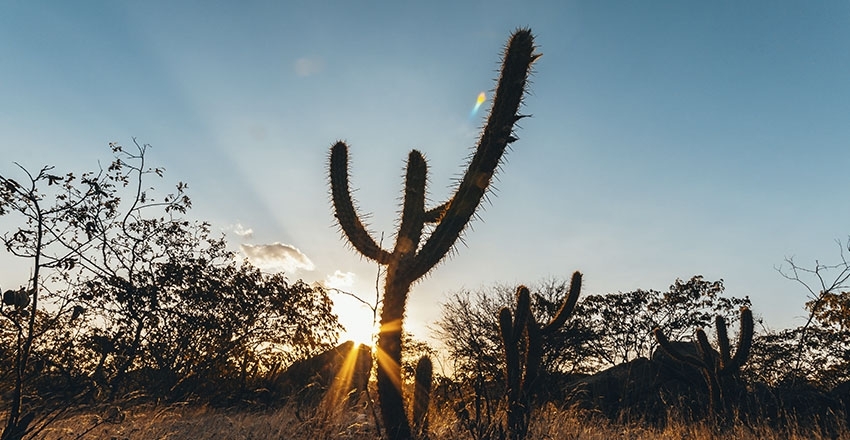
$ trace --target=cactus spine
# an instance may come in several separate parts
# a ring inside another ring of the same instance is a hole
[[[414,149],[408,155],[401,220],[396,236],[396,243],[391,251],[382,249],[370,235],[356,211],[349,187],[348,170],[348,146],[340,140],[330,150],[330,175],[332,199],[338,224],[355,249],[368,258],[387,266],[378,347],[378,389],[383,420],[391,440],[411,438],[411,430],[405,414],[400,372],[402,324],[407,297],[411,284],[429,272],[453,247],[480,203],[500,162],[507,145],[516,140],[513,134],[514,123],[524,116],[518,113],[532,64],[539,55],[534,54],[533,36],[529,30],[521,29],[514,32],[507,45],[491,111],[475,152],[454,194],[448,201],[429,210],[425,210],[425,194],[427,175],[427,165],[422,154]],[[425,223],[435,223],[434,229],[422,244],[422,237]]]
[[[427,438],[428,422],[428,410],[430,403],[433,374],[433,367],[432,362],[429,356],[426,355],[421,357],[417,363],[415,370],[415,378],[413,406],[413,428],[415,437],[421,439]]]
[[[530,400],[541,362],[543,338],[562,327],[574,309],[580,293],[582,276],[580,272],[575,272],[572,277],[568,294],[560,308],[550,322],[542,326],[536,320],[531,311],[529,290],[523,285],[518,288],[516,309],[514,315],[508,307],[501,309],[499,315],[499,326],[505,349],[506,361],[506,379],[508,404],[507,415],[507,426],[510,440],[523,440],[527,436],[531,405]]]
[[[654,329],[654,335],[660,346],[667,354],[677,361],[693,366],[701,371],[709,391],[711,413],[713,417],[725,417],[729,415],[732,408],[731,394],[740,377],[740,369],[748,358],[754,332],[754,322],[751,310],[743,306],[741,313],[739,337],[734,356],[732,354],[725,319],[718,315],[715,322],[716,326],[719,354],[712,348],[704,331],[700,328],[696,332],[699,358],[677,350],[659,328]]]

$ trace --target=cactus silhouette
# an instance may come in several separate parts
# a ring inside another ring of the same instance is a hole
[[[539,55],[533,53],[535,47],[531,30],[521,29],[513,33],[507,44],[490,115],[466,171],[449,200],[431,209],[425,209],[427,170],[425,159],[419,151],[413,150],[408,155],[401,218],[393,250],[382,249],[370,235],[356,211],[349,186],[348,171],[348,146],[340,140],[330,150],[330,175],[332,199],[338,224],[354,248],[366,257],[386,266],[384,296],[381,314],[381,327],[378,340],[378,391],[383,421],[391,440],[411,438],[410,426],[405,414],[400,371],[402,325],[408,293],[412,284],[430,271],[453,247],[478,207],[509,144],[517,140],[513,133],[514,124],[525,115],[518,114],[532,64]],[[425,223],[434,223],[433,229],[423,244],[423,231]]]
[[[508,307],[501,309],[499,315],[499,327],[505,349],[506,361],[506,379],[508,404],[507,415],[507,431],[511,440],[525,439],[527,433],[531,410],[531,396],[541,363],[543,338],[553,333],[563,326],[575,307],[580,293],[582,276],[580,272],[575,272],[572,277],[568,295],[550,322],[542,326],[536,320],[531,311],[529,290],[524,286],[518,287],[516,309],[514,315]]]
[[[716,319],[717,342],[719,350],[715,351],[711,346],[705,333],[701,328],[696,331],[697,341],[698,357],[677,350],[659,328],[655,328],[653,333],[660,346],[669,356],[678,361],[692,366],[700,370],[708,388],[710,400],[711,416],[724,418],[729,415],[732,408],[734,387],[738,384],[740,377],[740,369],[748,357],[754,333],[754,322],[752,313],[748,307],[742,307],[741,313],[739,337],[734,356],[732,354],[725,319],[718,315]]]
[[[429,356],[425,355],[418,360],[415,370],[413,409],[412,413],[413,419],[413,429],[415,437],[421,439],[427,438],[428,422],[428,408],[430,404],[431,391],[433,376],[433,367],[432,362]]]

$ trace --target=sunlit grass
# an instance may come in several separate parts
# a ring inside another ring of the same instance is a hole
[[[303,420],[296,419],[294,410],[288,407],[270,411],[223,410],[200,406],[171,405],[167,406],[144,405],[122,409],[123,417],[119,420],[104,421],[109,407],[74,412],[55,422],[36,438],[48,440],[69,439],[78,438],[131,440],[154,439],[186,440],[239,439],[378,439],[373,416],[362,402],[352,407],[338,407],[330,416],[328,412],[317,412],[311,419]],[[775,428],[765,425],[735,425],[719,432],[704,423],[686,423],[672,419],[665,428],[656,428],[638,423],[616,423],[590,415],[584,415],[552,405],[548,405],[534,412],[528,439],[580,439],[584,440],[631,439],[683,439],[702,440],[715,439],[768,440],[789,439],[794,440],[827,438],[850,439],[850,432],[845,430],[832,437],[797,426]],[[431,439],[470,439],[469,434],[458,421],[449,404],[431,408]]]

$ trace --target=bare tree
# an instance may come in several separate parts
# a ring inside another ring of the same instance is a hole
[[[839,261],[831,264],[825,264],[816,259],[813,267],[806,267],[798,265],[791,256],[785,259],[787,266],[777,266],[777,271],[786,278],[801,284],[807,293],[806,307],[809,311],[805,324],[798,330],[799,338],[797,345],[797,360],[794,368],[795,376],[801,376],[805,348],[809,345],[808,340],[812,335],[811,327],[815,321],[820,321],[825,324],[832,324],[845,331],[850,330],[850,291],[850,263],[845,252],[850,250],[850,237],[846,243],[836,240],[839,249]]]

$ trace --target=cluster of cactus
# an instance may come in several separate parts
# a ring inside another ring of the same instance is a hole
[[[410,151],[407,163],[401,219],[393,250],[383,250],[367,230],[356,211],[349,186],[348,169],[348,146],[340,140],[330,150],[330,175],[332,199],[336,218],[341,229],[355,249],[368,258],[386,266],[384,294],[378,343],[378,391],[382,417],[389,437],[394,440],[412,438],[411,428],[405,413],[401,384],[402,325],[408,293],[412,284],[430,271],[453,247],[481,202],[508,145],[516,139],[513,132],[514,124],[525,115],[518,114],[532,64],[539,55],[535,54],[533,36],[528,29],[520,29],[513,33],[507,45],[489,117],[467,169],[451,198],[431,209],[425,209],[427,173],[427,165],[422,154],[417,150]],[[432,231],[426,240],[422,241],[425,224],[434,224]]]
[[[676,349],[659,328],[654,329],[654,335],[660,346],[669,356],[678,361],[696,368],[701,372],[708,388],[710,401],[711,416],[723,418],[729,415],[734,402],[734,393],[740,378],[740,369],[748,358],[753,338],[754,330],[753,314],[749,308],[743,307],[740,313],[740,327],[738,343],[732,356],[725,319],[718,315],[715,322],[716,326],[718,351],[714,350],[709,342],[705,332],[701,329],[696,330],[698,357]]]
[[[510,439],[518,440],[526,437],[530,418],[532,392],[540,369],[543,347],[543,338],[554,333],[563,326],[575,307],[580,293],[582,274],[576,271],[572,276],[568,294],[553,318],[544,325],[538,323],[531,310],[529,290],[524,286],[518,287],[515,313],[506,307],[501,309],[498,317],[500,331],[504,346],[506,358],[507,412],[507,431]]]

